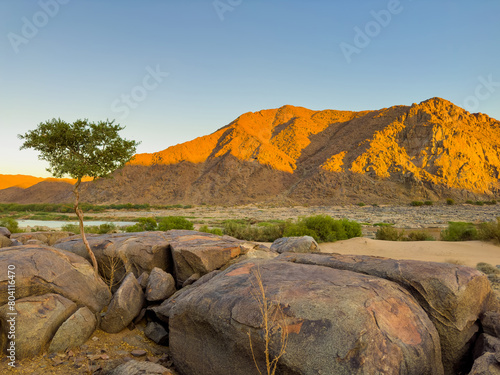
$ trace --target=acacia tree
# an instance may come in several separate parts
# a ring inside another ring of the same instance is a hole
[[[24,142],[20,149],[32,148],[40,152],[39,159],[48,161],[50,166],[47,170],[55,177],[62,177],[67,175],[77,180],[74,186],[73,191],[75,197],[74,210],[78,218],[81,236],[93,265],[96,276],[98,275],[98,268],[97,261],[86,238],[83,223],[83,213],[79,206],[81,181],[85,177],[97,178],[107,177],[114,171],[124,166],[134,155],[138,142],[120,138],[119,132],[125,128],[108,120],[95,123],[86,120],[78,120],[73,123],[68,123],[59,119],[53,119],[44,123],[40,123],[36,129],[29,131],[23,135],[18,135]]]

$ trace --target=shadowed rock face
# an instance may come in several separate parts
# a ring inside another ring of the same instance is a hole
[[[424,309],[439,332],[441,343],[445,372],[449,374],[456,374],[472,361],[472,345],[480,328],[479,319],[488,306],[491,289],[487,276],[472,268],[449,264],[407,260],[397,260],[385,258],[366,256],[357,256],[334,254],[323,255],[317,254],[298,254],[284,253],[276,259],[280,260],[303,264],[309,264],[356,272],[382,278],[396,282],[412,294]]]
[[[114,179],[103,179],[85,183],[81,198],[92,203],[149,203],[153,204],[184,203],[237,204],[263,201],[307,203],[311,204],[348,203],[373,200],[379,203],[395,202],[404,198],[433,199],[446,197],[471,199],[475,196],[500,194],[500,157],[500,122],[482,114],[472,114],[444,99],[433,98],[410,106],[395,106],[378,110],[357,112],[330,110],[317,111],[287,105],[280,108],[244,114],[212,134],[150,154],[137,154],[126,168],[114,173]],[[71,184],[44,182],[26,189],[12,187],[0,191],[0,202],[71,202]]]
[[[271,354],[279,352],[279,324],[289,335],[285,354],[280,360],[279,373],[284,374],[442,374],[439,335],[425,312],[408,292],[393,282],[348,271],[279,261],[259,261],[251,260],[233,266],[199,286],[185,291],[173,299],[169,320],[171,353],[178,369],[184,374],[247,374],[255,368],[251,354],[248,333],[251,335],[256,358],[261,367],[264,362],[262,320],[258,303],[251,296],[257,292],[255,270],[259,270],[273,313],[281,309],[284,315],[270,313],[277,319],[271,321]]]

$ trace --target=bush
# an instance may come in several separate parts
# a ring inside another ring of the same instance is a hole
[[[496,217],[496,222],[485,222],[480,224],[479,229],[479,236],[481,240],[489,241],[490,240],[495,240],[496,242],[500,242],[500,217]]]
[[[424,205],[430,206],[434,204],[433,203],[432,201],[428,201],[428,200],[424,202]]]
[[[365,203],[361,202],[360,201],[357,205],[361,207],[365,206]]]
[[[466,202],[464,203],[469,204],[474,204],[474,201],[470,200],[466,200]]]
[[[395,228],[391,226],[381,226],[377,231],[375,237],[376,235],[376,239],[380,240],[393,241],[401,241],[404,236],[404,231],[400,231]]]
[[[23,231],[19,228],[19,225],[17,221],[15,219],[11,218],[2,218],[4,219],[0,219],[0,225],[1,227],[5,227],[12,233],[18,233]]]
[[[482,201],[477,201],[476,200],[475,205],[482,206],[484,205],[484,202]]]
[[[500,275],[500,269],[488,263],[481,262],[476,265],[476,269],[488,275]]]
[[[283,237],[286,224],[285,222],[271,223],[267,223],[267,225],[253,226],[249,224],[242,224],[236,221],[230,220],[224,222],[224,226],[223,233],[230,236],[243,240],[263,242],[272,242],[279,238]]]
[[[161,218],[158,224],[157,230],[164,231],[172,230],[173,229],[177,229],[194,230],[193,223],[183,217],[179,216],[170,216]]]
[[[448,228],[442,231],[441,232],[441,239],[444,241],[464,241],[475,240],[479,239],[478,233],[477,229],[474,224],[465,222],[449,222]]]
[[[409,204],[412,206],[420,206],[424,205],[424,202],[420,201],[413,201]]]
[[[155,219],[151,217],[147,217],[149,218],[139,218],[137,223],[133,225],[126,227],[126,232],[133,232],[152,231],[157,230],[157,223]]]
[[[453,199],[449,198],[446,199],[446,204],[449,205],[454,205],[455,203]]]
[[[433,241],[434,239],[434,237],[427,233],[423,231],[415,231],[409,233],[406,238],[403,238],[403,240],[408,241]]]
[[[61,229],[63,231],[71,232],[76,234],[80,234],[80,230],[79,225],[75,224],[66,224],[62,226]]]
[[[287,225],[284,235],[288,237],[291,236],[301,236],[308,235],[314,238],[318,242],[331,242],[361,236],[361,226],[359,223],[345,219],[340,220],[336,220],[329,216],[325,215],[318,215],[299,219],[297,223]]]
[[[223,233],[222,229],[218,228],[210,228],[206,225],[204,225],[198,229],[200,230],[198,231],[205,233],[209,233],[221,236],[223,235]]]

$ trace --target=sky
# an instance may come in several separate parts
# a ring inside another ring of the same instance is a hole
[[[94,121],[114,119],[125,128],[120,135],[140,142],[137,153],[155,152],[215,131],[246,112],[280,107],[287,104],[313,109],[364,110],[417,103],[438,95],[472,112],[481,112],[500,120],[500,0],[360,0],[356,1],[318,0],[0,0],[0,174],[25,174],[43,177],[51,176],[35,150],[18,150],[23,143],[17,136],[35,128],[40,123],[57,117],[69,122],[84,118]]]

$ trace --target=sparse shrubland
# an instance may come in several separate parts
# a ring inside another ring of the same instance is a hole
[[[412,231],[406,234],[405,230],[399,230],[390,226],[382,226],[376,233],[376,239],[380,240],[395,241],[432,241],[435,239],[431,235],[423,231]]]
[[[441,232],[441,240],[446,241],[464,241],[475,240],[479,239],[478,231],[475,225],[471,223],[463,222],[449,222],[448,228]]]

